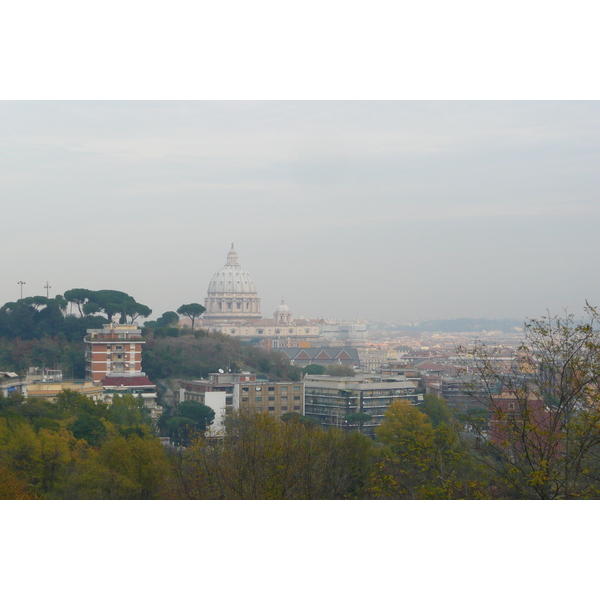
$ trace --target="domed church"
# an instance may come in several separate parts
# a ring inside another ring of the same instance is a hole
[[[275,312],[273,320],[261,318],[260,302],[252,276],[238,263],[238,256],[232,243],[225,265],[211,278],[205,303],[206,311],[202,316],[202,326],[212,332],[217,332],[248,340],[256,338],[273,338],[289,340],[306,340],[319,338],[320,333],[320,321],[307,319],[293,319],[290,309],[283,299]]]
[[[238,255],[232,242],[231,248],[227,256],[227,263],[211,278],[205,302],[206,311],[203,316],[203,321],[209,323],[219,321],[226,321],[230,323],[244,322],[261,318],[260,302],[253,279],[250,275],[238,262]]]

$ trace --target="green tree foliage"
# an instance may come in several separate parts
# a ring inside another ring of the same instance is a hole
[[[18,338],[10,340],[6,338],[0,338],[0,370],[20,372],[26,372],[30,366],[53,368],[57,364],[61,365],[63,372],[67,377],[81,378],[85,377],[85,360],[83,335],[76,341],[69,341],[59,336],[52,338],[46,337],[39,340],[25,340]]]
[[[182,417],[191,419],[199,430],[205,431],[207,426],[211,425],[214,421],[215,413],[213,409],[199,402],[190,400],[181,403],[178,408],[178,414]]]
[[[161,317],[156,321],[160,327],[165,327],[176,326],[179,322],[179,317],[177,313],[173,311],[168,311],[163,313]]]
[[[319,419],[315,417],[305,416],[295,412],[287,412],[280,417],[283,422],[296,421],[303,424],[307,426],[321,427],[321,423]]]
[[[120,322],[125,323],[129,315],[132,323],[139,316],[147,317],[151,314],[151,310],[145,305],[139,303],[130,295],[120,291],[114,290],[100,290],[98,291],[88,291],[87,301],[82,305],[82,310],[85,315],[89,315],[99,313],[104,314],[110,322],[116,314],[120,314]]]
[[[145,437],[152,436],[156,429],[155,424],[149,413],[142,398],[136,398],[131,394],[121,395],[115,394],[108,408],[106,417],[110,422],[115,424],[122,435],[128,437],[133,434],[139,437]]]
[[[343,365],[328,365],[325,370],[325,374],[333,376],[342,377],[352,377],[356,374],[353,368]]]
[[[302,369],[303,374],[314,375],[320,375],[325,374],[325,367],[321,365],[313,364],[309,365],[308,365]]]
[[[145,328],[152,331],[155,337],[178,337],[180,333],[178,326],[179,321],[179,317],[175,311],[168,311],[163,313],[161,317],[153,321],[147,321],[143,324]]]
[[[67,302],[74,304],[77,308],[79,312],[79,317],[84,317],[83,307],[88,301],[93,293],[90,290],[77,288],[78,289],[72,289],[65,292],[64,297]]]
[[[372,416],[370,414],[363,412],[352,412],[345,415],[344,419],[348,425],[353,426],[358,426],[360,432],[362,433],[364,424],[372,420]]]
[[[435,429],[442,423],[449,425],[452,421],[453,415],[451,410],[447,405],[445,399],[434,394],[425,394],[424,397],[423,403],[418,406],[419,410],[428,416],[428,417]]]
[[[84,439],[90,446],[100,446],[106,437],[106,427],[101,419],[86,412],[82,412],[72,424],[70,428],[76,439]]]
[[[108,411],[108,406],[103,404],[97,404],[89,397],[74,390],[66,389],[57,394],[54,404],[56,408],[62,411],[64,415],[75,416],[79,416],[85,413],[93,416],[104,417]]]
[[[147,318],[153,311],[147,306],[137,302],[132,303],[134,304],[127,304],[125,308],[124,314],[122,316],[122,322],[126,321],[126,317],[130,317],[130,323],[134,323],[136,319],[140,317]]]
[[[280,353],[270,353],[260,348],[244,345],[237,339],[217,333],[207,333],[199,331],[193,336],[189,335],[176,338],[162,338],[150,337],[147,341],[143,356],[143,369],[152,381],[180,378],[196,378],[209,375],[209,373],[235,366],[264,374],[275,380],[300,380],[301,369],[291,365]]]
[[[192,419],[175,415],[165,419],[163,427],[173,443],[179,446],[187,446],[194,437],[194,431],[196,428],[196,424]]]
[[[177,313],[182,316],[187,317],[191,320],[192,327],[191,327],[194,332],[195,320],[198,318],[205,312],[206,308],[198,303],[191,303],[182,305],[177,309]]]
[[[179,317],[176,312],[172,311],[168,311],[163,313],[161,317],[160,317],[154,321],[146,321],[144,326],[153,330],[154,331],[161,328],[168,328],[173,327],[177,325],[179,321]]]
[[[102,290],[98,292],[78,288],[66,291],[64,296],[58,295],[53,298],[34,296],[7,303],[0,307],[0,368],[23,370],[30,366],[53,366],[57,363],[62,364],[65,371],[71,370],[74,376],[83,377],[85,369],[82,341],[88,329],[99,328],[115,315],[120,314],[122,323],[129,317],[131,321],[140,316],[148,317],[151,311],[148,307],[136,302],[134,298],[125,293],[111,290]],[[16,358],[9,356],[15,352],[8,346],[24,342],[35,341],[35,350],[30,356]],[[58,355],[64,349],[65,343],[72,345],[67,357]],[[77,308],[78,316],[66,313],[70,303]],[[53,355],[43,355],[52,346]]]
[[[67,303],[63,297],[59,295],[54,298],[48,298],[41,296],[28,297],[4,304],[0,309],[0,335],[11,339],[16,338],[31,339],[57,335],[62,332],[62,328],[64,321],[64,313]]]
[[[188,445],[199,434],[204,432],[208,426],[214,422],[215,414],[213,409],[197,401],[189,400],[179,404],[175,412],[165,415],[161,421],[162,427],[171,438],[173,442],[179,445]]]

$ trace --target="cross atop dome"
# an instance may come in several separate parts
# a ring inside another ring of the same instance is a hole
[[[227,256],[227,265],[238,265],[238,256],[234,248],[234,244],[232,241],[231,246],[231,248]]]

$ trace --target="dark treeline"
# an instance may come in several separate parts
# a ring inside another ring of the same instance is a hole
[[[131,323],[138,317],[148,317],[152,311],[146,306],[137,302],[133,297],[123,292],[112,290],[93,291],[82,289],[74,289],[52,298],[37,296],[28,297],[4,304],[0,309],[0,337],[11,339],[19,338],[24,340],[39,339],[46,337],[61,336],[68,341],[80,341],[88,328],[97,328],[110,321],[119,314],[119,322],[125,323],[129,317]]]
[[[114,290],[93,291],[84,289],[73,289],[53,298],[34,296],[7,303],[0,308],[0,369],[24,374],[31,366],[63,369],[64,377],[85,378],[84,338],[88,329],[100,328],[111,320],[116,319],[123,323],[132,322],[137,318],[149,316],[152,311],[126,293]],[[200,304],[184,304],[176,311],[168,311],[156,320],[145,322],[143,333],[147,340],[143,355],[143,369],[152,381],[179,378],[197,378],[222,369],[250,369],[272,379],[299,379],[302,372],[276,353],[269,353],[251,345],[246,345],[231,337],[188,328],[179,329],[176,325],[180,315],[191,319],[192,323],[205,311]]]
[[[27,372],[29,367],[41,367],[54,368],[60,365],[65,378],[83,379],[85,375],[85,359],[83,338],[79,341],[68,341],[61,336],[24,340],[20,338],[11,339],[5,338],[0,338],[0,370],[11,371],[22,374]]]
[[[208,333],[202,330],[192,333],[188,330],[186,335],[175,337],[155,337],[150,334],[144,347],[143,367],[152,381],[179,378],[190,378],[207,377],[209,373],[216,372],[220,369],[233,371],[250,370],[271,379],[278,380],[299,380],[302,372],[299,368],[293,366],[279,353],[271,353],[255,346],[245,344],[235,338],[217,333]]]

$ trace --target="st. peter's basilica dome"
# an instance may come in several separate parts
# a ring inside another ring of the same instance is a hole
[[[239,263],[237,254],[232,243],[230,251],[227,256],[227,263],[211,278],[205,302],[206,311],[203,316],[203,320],[222,320],[222,319],[239,321],[261,318],[260,307],[260,300],[257,295],[256,287],[251,276]]]

